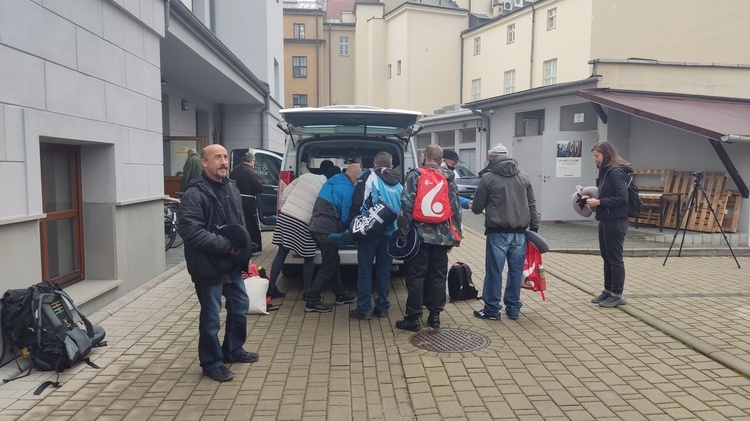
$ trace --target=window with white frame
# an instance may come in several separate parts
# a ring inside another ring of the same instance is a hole
[[[307,94],[293,94],[293,108],[297,108],[306,107],[308,106],[308,98]]]
[[[472,93],[471,100],[474,101],[481,99],[481,77],[480,79],[476,79],[472,80]]]
[[[305,37],[305,24],[303,24],[295,23],[294,25],[293,23],[294,38],[297,39],[304,39]]]
[[[514,42],[515,40],[515,24],[511,24],[507,26],[507,39],[506,43],[509,44]]]
[[[479,55],[481,52],[481,37],[478,37],[474,38],[474,55]]]
[[[339,55],[342,56],[349,56],[349,37],[340,37],[339,40]]]
[[[557,69],[557,59],[552,59],[543,62],[543,72],[544,70],[543,86],[551,85],[556,83]]]
[[[509,94],[515,92],[515,69],[504,72],[504,94]]]
[[[476,142],[476,131],[475,127],[470,129],[462,130],[461,132],[460,143],[472,143]]]
[[[402,71],[402,67],[401,60],[398,60],[397,63],[397,75],[401,75]]]
[[[459,149],[460,166],[461,165],[467,168],[471,171],[476,171],[476,165],[477,167],[476,158],[476,149],[473,148],[469,149]]]
[[[393,65],[389,64],[387,66],[387,78],[389,78],[389,80],[392,76],[392,66]]]
[[[557,8],[553,8],[549,10],[548,9],[547,18],[547,29],[549,30],[557,28],[556,27]]]
[[[293,77],[298,78],[307,78],[307,57],[303,56],[293,56]]]

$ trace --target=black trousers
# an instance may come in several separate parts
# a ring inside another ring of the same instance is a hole
[[[625,273],[625,269],[623,255],[624,242],[629,223],[627,218],[622,218],[613,220],[599,221],[599,231],[598,229],[600,252],[604,262],[604,289],[615,294],[622,294],[624,289]]]
[[[327,234],[312,233],[313,238],[321,252],[321,266],[311,285],[310,290],[304,293],[304,299],[310,304],[316,304],[322,301],[321,297],[325,287],[329,285],[337,297],[343,295],[346,291],[342,284],[339,268],[340,264],[339,249],[338,245],[332,243],[327,240]]]
[[[242,197],[242,205],[246,229],[250,235],[251,241],[259,247],[252,252],[258,252],[262,251],[262,242],[260,226],[259,225],[258,210],[255,198],[247,197]]]
[[[423,305],[431,312],[438,312],[442,311],[446,302],[446,284],[448,268],[448,251],[451,247],[422,243],[416,256],[405,263],[406,285],[408,293],[406,305],[406,317],[415,320],[421,317]]]

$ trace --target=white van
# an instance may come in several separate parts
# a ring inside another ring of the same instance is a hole
[[[286,150],[283,155],[279,183],[279,198],[284,188],[297,176],[309,172],[320,174],[319,167],[322,161],[327,160],[344,169],[351,163],[360,163],[365,170],[373,168],[373,157],[380,151],[385,151],[393,155],[393,167],[400,173],[402,181],[409,170],[418,167],[416,148],[411,139],[424,127],[416,121],[421,117],[421,113],[416,111],[386,109],[364,106],[328,106],[317,108],[295,108],[279,110],[284,119],[277,126],[288,135],[286,142]],[[283,270],[284,274],[300,273],[303,259],[291,252],[287,257]],[[341,247],[340,251],[341,265],[357,265],[356,247]],[[316,264],[320,264],[321,260],[319,250],[315,258]]]

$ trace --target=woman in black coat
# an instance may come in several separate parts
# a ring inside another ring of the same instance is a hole
[[[603,307],[611,308],[626,304],[627,300],[623,295],[625,276],[625,269],[623,257],[624,242],[629,223],[627,207],[628,203],[628,185],[630,181],[630,174],[633,170],[630,164],[621,158],[614,146],[609,141],[600,141],[591,150],[593,159],[598,169],[598,175],[596,183],[599,190],[598,198],[587,198],[587,204],[596,210],[596,218],[599,222],[598,230],[600,251],[604,262],[604,289],[602,293],[591,301]]]

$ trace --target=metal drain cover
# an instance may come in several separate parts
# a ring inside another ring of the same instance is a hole
[[[471,352],[483,348],[489,344],[489,338],[471,331],[455,329],[436,329],[434,330],[423,330],[411,336],[410,341],[416,347],[426,350],[436,352],[450,353]]]

